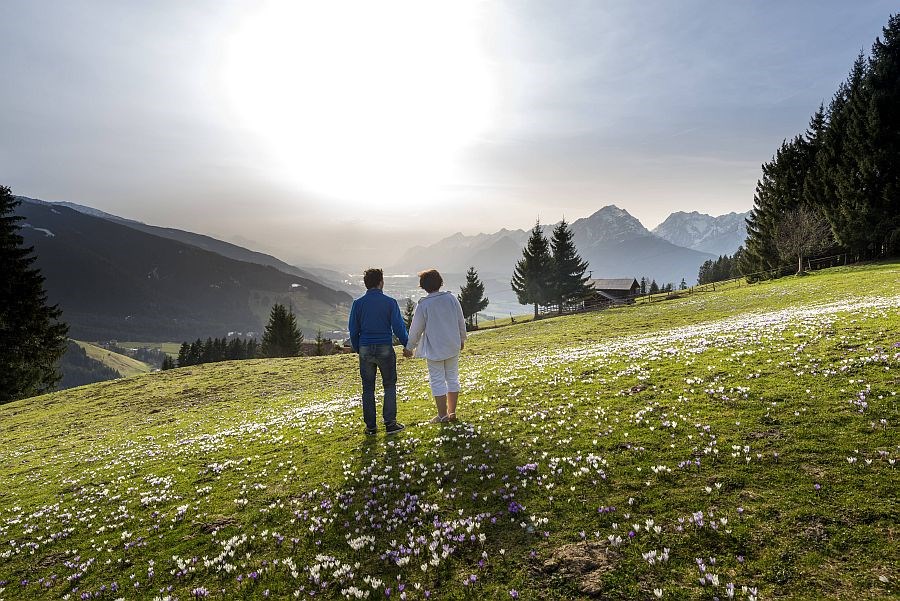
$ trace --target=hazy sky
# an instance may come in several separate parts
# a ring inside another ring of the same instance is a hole
[[[0,5],[0,182],[22,195],[81,203],[129,218],[216,235],[298,262],[345,264],[388,262],[405,248],[456,232],[472,233],[530,226],[538,216],[548,222],[585,216],[609,203],[625,208],[651,229],[676,209],[718,214],[749,209],[759,169],[783,139],[802,131],[819,103],[828,100],[861,49],[867,52],[897,3],[889,1],[690,1],[395,2],[101,1],[4,0]]]

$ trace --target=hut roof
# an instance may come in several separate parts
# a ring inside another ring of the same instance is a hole
[[[611,279],[592,279],[591,283],[594,288],[600,290],[629,290],[639,285],[635,278],[615,278]]]

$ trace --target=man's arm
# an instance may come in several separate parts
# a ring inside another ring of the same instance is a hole
[[[393,332],[399,340],[402,346],[406,347],[408,340],[408,336],[405,323],[401,314],[398,303],[394,299],[392,308],[391,323]]]
[[[351,307],[348,323],[348,327],[350,335],[351,346],[354,353],[359,351],[360,328],[358,310],[356,301],[354,301]]]

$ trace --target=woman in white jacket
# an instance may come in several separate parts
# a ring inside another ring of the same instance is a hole
[[[431,269],[419,273],[420,285],[428,294],[418,302],[410,327],[408,344],[404,350],[404,356],[408,358],[414,356],[427,358],[430,387],[435,400],[438,414],[431,422],[456,421],[456,410],[460,388],[458,360],[466,339],[465,321],[460,303],[453,293],[439,291],[444,281],[437,270]]]

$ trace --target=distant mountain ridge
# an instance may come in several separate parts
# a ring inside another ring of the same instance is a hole
[[[746,240],[746,220],[750,212],[739,213],[733,212],[716,217],[694,211],[689,213],[680,211],[670,215],[667,219],[653,230],[654,234],[676,245],[717,255],[732,255]]]
[[[316,269],[303,269],[285,262],[273,256],[261,252],[255,251],[206,235],[178,229],[149,225],[142,222],[118,216],[90,207],[66,201],[50,202],[21,196],[17,196],[20,200],[52,207],[66,207],[81,213],[115,222],[143,232],[181,242],[216,253],[228,258],[273,267],[283,272],[315,281],[333,289],[349,291],[354,289],[338,279],[323,276],[328,270]]]
[[[64,320],[70,324],[70,336],[84,340],[178,341],[224,335],[230,332],[261,333],[271,307],[276,302],[292,305],[306,334],[311,336],[320,328],[325,332],[344,331],[351,296],[299,275],[282,272],[273,266],[233,259],[197,246],[64,206],[25,199],[15,212],[26,218],[21,231],[27,245],[34,246],[50,302],[61,305]]]
[[[607,205],[588,217],[577,219],[570,224],[579,253],[589,264],[593,277],[648,277],[661,283],[668,282],[679,283],[683,277],[688,283],[695,283],[700,265],[706,260],[715,257],[709,253],[677,245],[649,231],[633,215],[614,205]],[[471,236],[456,233],[429,246],[420,246],[409,249],[393,268],[407,272],[431,266],[453,273],[463,273],[471,264],[485,274],[511,274],[527,240],[530,231],[502,229],[494,233]],[[544,232],[549,236],[554,225],[543,225]]]

